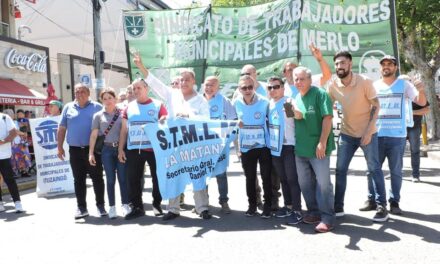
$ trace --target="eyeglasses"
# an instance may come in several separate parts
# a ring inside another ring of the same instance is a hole
[[[272,90],[276,90],[281,88],[281,85],[274,85],[270,86],[267,86],[267,88],[269,91]]]
[[[253,85],[248,85],[250,86],[242,86],[241,85],[240,90],[244,91],[249,90],[250,91],[254,89]]]
[[[250,76],[250,73],[240,73],[240,76]]]

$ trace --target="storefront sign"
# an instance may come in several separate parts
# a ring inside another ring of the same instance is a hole
[[[45,101],[41,99],[21,98],[17,98],[0,95],[0,104],[11,105],[20,105],[39,106],[45,106]]]
[[[47,61],[48,56],[30,52],[28,55],[18,53],[17,49],[11,48],[5,57],[5,65],[9,68],[17,68],[23,70],[31,71],[35,72],[46,73],[47,68],[47,64],[46,59]]]

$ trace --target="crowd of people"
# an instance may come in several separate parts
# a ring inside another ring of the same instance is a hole
[[[146,215],[142,197],[143,192],[145,163],[148,163],[152,181],[153,213],[166,221],[179,217],[183,194],[169,200],[164,214],[157,175],[155,154],[150,141],[143,131],[143,126],[148,123],[164,122],[167,118],[238,120],[239,130],[237,145],[246,182],[245,188],[248,200],[247,217],[259,215],[263,218],[278,217],[287,219],[287,224],[296,225],[302,222],[315,225],[315,232],[330,232],[335,226],[335,218],[344,216],[344,199],[350,162],[359,147],[363,150],[368,169],[367,201],[359,210],[364,211],[374,210],[373,222],[384,222],[388,220],[388,213],[401,214],[400,203],[403,157],[407,135],[411,144],[414,182],[419,180],[420,117],[429,110],[421,80],[406,80],[397,76],[398,62],[393,56],[385,56],[380,61],[381,79],[374,82],[363,75],[352,72],[352,58],[350,52],[342,51],[334,54],[335,75],[332,74],[319,49],[311,45],[311,50],[322,71],[314,76],[310,69],[289,62],[285,64],[282,77],[273,75],[265,84],[256,80],[256,68],[252,65],[244,65],[238,78],[238,87],[232,101],[220,94],[220,78],[210,75],[204,80],[202,93],[196,92],[194,71],[184,70],[169,86],[163,83],[146,68],[138,54],[134,54],[134,63],[139,69],[143,77],[135,80],[124,94],[117,95],[110,87],[100,93],[101,104],[90,99],[90,89],[81,83],[74,86],[75,100],[63,106],[53,103],[58,112],[62,107],[61,118],[58,130],[58,158],[65,159],[63,143],[68,143],[77,204],[75,220],[89,216],[86,198],[86,179],[88,174],[92,180],[96,206],[100,215],[116,218],[115,184],[118,179],[121,202],[122,216],[128,220]],[[3,115],[0,125],[1,170],[18,211],[22,211],[17,187],[11,175],[10,146],[18,132],[10,118]],[[208,187],[193,193],[195,204],[194,212],[204,219],[210,219]],[[216,177],[221,208],[224,213],[230,213],[227,176],[226,172]],[[340,103],[342,114],[342,124],[339,141],[335,142],[332,128],[333,104]],[[330,156],[338,143],[335,182],[335,189],[330,176]],[[387,196],[382,166],[387,158],[391,176],[391,187]],[[284,205],[280,207],[278,199],[281,189]],[[105,189],[108,197],[109,209],[105,207]],[[261,188],[257,170],[258,163],[260,168]],[[156,98],[148,97],[151,90]],[[302,206],[302,197],[307,207]]]

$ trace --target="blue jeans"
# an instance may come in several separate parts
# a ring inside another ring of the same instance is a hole
[[[380,164],[384,165],[383,164],[386,158],[388,159],[388,163],[390,171],[391,179],[391,188],[389,194],[390,198],[389,201],[400,202],[400,193],[402,182],[402,178],[403,156],[406,142],[406,138],[388,137],[379,137],[379,156]],[[375,180],[368,176],[369,197],[373,197],[375,193],[373,186]]]
[[[335,210],[343,210],[344,206],[344,199],[347,182],[347,174],[350,163],[356,151],[360,146],[363,151],[367,164],[369,174],[373,176],[374,182],[373,187],[376,195],[375,198],[376,203],[385,206],[387,205],[385,190],[385,183],[379,160],[378,141],[377,133],[374,133],[371,137],[371,142],[365,146],[360,145],[361,138],[352,137],[341,133],[339,139],[339,144],[337,154],[336,174],[335,176],[336,180],[335,193]]]
[[[419,178],[420,176],[420,145],[421,127],[419,126],[415,126],[413,127],[408,127],[407,130],[408,138],[410,146],[411,157],[412,177],[415,178]]]
[[[225,173],[217,175],[216,178],[218,187],[219,197],[219,202],[220,204],[227,203],[229,199],[228,196],[228,184],[226,172]]]
[[[123,204],[128,204],[127,182],[126,179],[126,164],[119,162],[118,157],[118,148],[104,145],[102,151],[101,158],[104,169],[106,175],[107,185],[107,193],[110,207],[115,205],[115,191],[116,173],[117,173],[120,190],[121,199]]]
[[[298,175],[298,181],[306,203],[308,211],[311,215],[321,216],[321,221],[326,224],[333,225],[335,220],[333,186],[330,177],[330,159],[327,155],[324,159],[308,158],[296,156],[296,164]]]

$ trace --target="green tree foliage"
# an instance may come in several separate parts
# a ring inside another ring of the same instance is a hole
[[[440,0],[398,0],[396,3],[396,11],[398,34],[400,52],[402,65],[407,65],[409,69],[413,69],[420,73],[425,83],[428,99],[431,105],[430,122],[430,129],[434,138],[440,138],[440,110],[437,106],[437,102],[435,94],[434,80],[435,74],[440,67]]]

